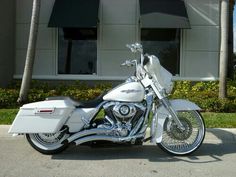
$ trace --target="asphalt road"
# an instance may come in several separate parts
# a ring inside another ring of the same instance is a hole
[[[208,129],[205,140],[200,149],[192,155],[184,157],[177,157],[168,155],[156,146],[149,144],[145,144],[144,146],[118,147],[113,147],[93,148],[82,146],[70,147],[62,153],[57,155],[43,155],[32,149],[23,136],[17,137],[11,137],[6,134],[8,127],[4,126],[0,126],[0,177],[85,177],[89,176],[94,177],[147,177],[151,176],[172,177],[198,177],[202,176],[213,177],[236,177],[236,129]]]

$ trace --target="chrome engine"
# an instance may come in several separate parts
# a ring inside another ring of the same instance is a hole
[[[134,104],[126,103],[119,103],[115,105],[112,110],[114,116],[118,119],[123,122],[124,121],[126,121],[133,117],[135,116],[133,115],[135,115],[137,111],[135,106]]]
[[[144,116],[146,108],[142,103],[134,103],[114,102],[109,102],[103,106],[106,115],[104,121],[104,123],[99,125],[98,126],[97,128],[111,129],[114,130],[110,132],[106,135],[109,135],[119,137],[125,137],[129,135],[134,135],[138,130],[142,123],[143,122],[139,120]]]

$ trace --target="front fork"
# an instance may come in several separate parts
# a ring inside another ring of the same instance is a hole
[[[161,104],[163,105],[170,114],[170,118],[173,119],[176,124],[181,131],[184,131],[185,129],[185,128],[179,119],[177,114],[176,112],[172,107],[169,100],[167,98],[164,98],[160,99]]]
[[[159,98],[160,103],[165,107],[168,112],[169,112],[170,116],[169,118],[173,119],[176,124],[181,131],[184,131],[185,129],[185,128],[181,122],[180,121],[175,110],[172,107],[170,102],[165,95],[163,91],[165,90],[161,89],[160,84],[157,82],[152,82],[150,85],[158,98]]]

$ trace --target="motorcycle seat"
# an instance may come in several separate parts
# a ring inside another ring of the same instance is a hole
[[[61,96],[49,97],[45,99],[47,100],[67,100],[71,101],[73,105],[77,108],[92,108],[96,107],[101,103],[104,101],[103,98],[103,96],[107,93],[105,92],[96,98],[92,100],[87,100],[89,101],[85,100],[79,101],[73,98],[65,96]]]

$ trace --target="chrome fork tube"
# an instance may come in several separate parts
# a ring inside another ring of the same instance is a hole
[[[176,112],[172,107],[168,99],[167,98],[164,98],[160,99],[160,101],[165,108],[166,108],[169,113],[170,113],[171,117],[177,125],[180,130],[184,131],[185,129],[185,128],[179,119]]]

